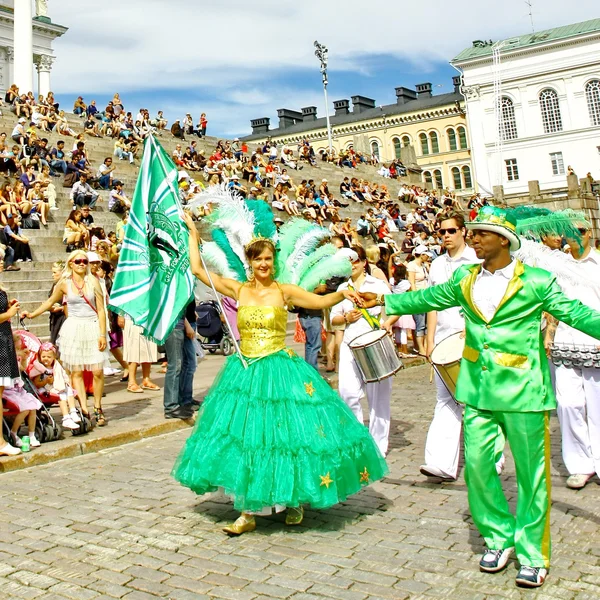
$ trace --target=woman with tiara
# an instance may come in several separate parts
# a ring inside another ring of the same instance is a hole
[[[233,498],[235,508],[241,511],[241,517],[223,530],[230,535],[239,535],[256,529],[255,516],[287,510],[286,525],[299,525],[303,520],[303,505],[326,509],[387,474],[387,466],[369,433],[314,368],[288,348],[285,343],[288,310],[292,305],[313,309],[326,309],[345,299],[361,303],[356,293],[346,290],[321,296],[308,292],[333,274],[348,276],[351,266],[345,256],[336,253],[326,230],[303,220],[294,220],[283,227],[277,237],[270,208],[263,202],[232,198],[220,201],[220,208],[211,218],[213,242],[202,244],[202,257],[211,270],[206,270],[200,256],[199,240],[194,221],[187,214],[184,218],[190,230],[189,247],[192,273],[207,285],[213,284],[216,291],[239,302],[238,324],[241,340],[241,354],[229,357],[202,404],[194,430],[177,460],[173,473],[175,478],[198,494],[221,490]]]

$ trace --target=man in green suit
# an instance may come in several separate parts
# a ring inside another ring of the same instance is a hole
[[[473,222],[465,224],[473,233],[473,248],[483,264],[460,267],[448,282],[425,290],[385,297],[386,314],[391,315],[414,314],[460,306],[464,313],[466,325],[465,347],[456,390],[457,399],[464,404],[465,477],[472,517],[488,547],[480,562],[481,571],[498,572],[505,567],[514,549],[521,567],[515,582],[521,586],[536,587],[543,586],[550,560],[550,470],[549,413],[556,405],[540,328],[543,311],[548,312],[559,320],[596,338],[600,338],[600,314],[576,300],[568,300],[549,272],[524,265],[509,254],[521,247],[514,218],[504,210],[493,207],[484,207]],[[516,517],[511,514],[495,466],[495,442],[499,426],[510,444],[516,466],[518,493]]]

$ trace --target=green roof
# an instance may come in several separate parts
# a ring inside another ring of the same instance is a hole
[[[522,49],[550,42],[569,38],[584,34],[596,32],[600,32],[600,18],[587,21],[514,37],[505,39],[507,43],[503,48],[503,52],[510,50]],[[473,42],[472,47],[465,49],[452,60],[451,63],[456,63],[484,57],[492,55],[493,41],[481,41]]]

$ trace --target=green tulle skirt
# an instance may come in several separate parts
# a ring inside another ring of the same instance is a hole
[[[195,427],[176,462],[172,474],[178,481],[200,495],[221,488],[234,499],[235,508],[241,511],[257,511],[277,505],[291,507],[308,504],[315,508],[326,508],[344,500],[365,486],[385,476],[388,471],[385,461],[365,426],[359,422],[342,400],[309,364],[289,350],[284,350],[253,362],[248,369],[244,369],[238,355],[230,356],[217,377],[199,412]]]

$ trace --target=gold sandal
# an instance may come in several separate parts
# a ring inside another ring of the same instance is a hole
[[[297,525],[301,524],[303,520],[304,514],[304,510],[302,506],[298,507],[288,507],[287,512],[285,523],[290,526]]]
[[[256,528],[256,523],[255,519],[253,515],[249,515],[242,513],[238,519],[235,522],[228,526],[223,528],[223,531],[228,534],[234,536],[238,536],[244,533],[254,531]]]

